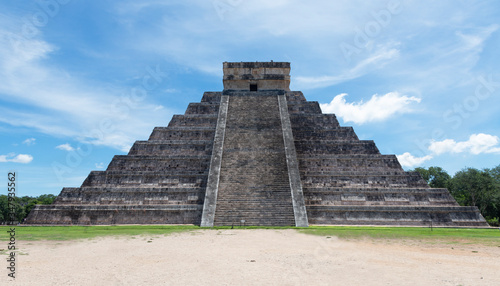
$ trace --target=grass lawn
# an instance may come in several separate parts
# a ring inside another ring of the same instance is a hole
[[[500,230],[497,228],[486,229],[466,228],[439,228],[417,227],[360,227],[328,226],[315,226],[308,228],[303,228],[298,231],[308,234],[324,236],[334,236],[347,239],[371,238],[378,239],[399,239],[422,240],[432,242],[456,243],[475,244],[480,244],[490,246],[496,246],[500,247]]]
[[[129,236],[145,234],[159,234],[161,235],[200,229],[198,226],[188,225],[120,225],[118,226],[15,226],[16,234],[16,240],[62,240],[85,239],[93,238],[103,236]],[[0,241],[6,241],[8,233],[6,232],[11,228],[6,226],[0,226]]]
[[[407,239],[424,240],[449,243],[474,243],[495,246],[500,246],[500,229],[437,228],[403,227],[364,227],[342,226],[312,226],[308,228],[280,227],[235,227],[234,229],[295,229],[300,232],[306,234],[325,236],[334,236],[345,239],[358,239],[362,238],[387,239]],[[63,240],[84,239],[93,238],[101,236],[119,236],[148,235],[152,234],[159,235],[167,235],[172,233],[206,229],[191,225],[119,225],[117,226],[16,226],[16,240]],[[5,242],[8,238],[7,231],[11,228],[7,226],[0,226],[0,240]],[[231,229],[231,227],[217,227],[214,229]]]

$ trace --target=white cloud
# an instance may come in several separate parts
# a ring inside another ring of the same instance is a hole
[[[456,67],[468,52],[479,53],[489,37],[498,29],[496,25],[482,29],[475,29],[475,23],[468,22],[474,11],[440,5],[430,13],[427,6],[415,3],[404,3],[404,14],[394,15],[393,20],[378,36],[369,39],[374,43],[347,64],[338,45],[344,41],[352,45],[358,28],[364,29],[366,24],[374,20],[372,15],[387,7],[387,1],[374,1],[360,5],[353,1],[319,1],[313,5],[302,1],[221,1],[234,4],[221,21],[211,1],[163,1],[157,0],[135,1],[127,0],[104,8],[116,22],[120,33],[108,33],[106,40],[126,49],[106,50],[87,42],[74,44],[102,56],[106,65],[123,64],[118,58],[133,58],[135,63],[153,62],[159,58],[167,59],[168,63],[177,63],[176,70],[185,69],[209,72],[221,76],[221,61],[260,60],[284,60],[292,62],[293,68],[304,76],[293,76],[292,84],[298,83],[299,89],[326,86],[356,78],[369,73],[380,75],[381,84],[395,73],[406,72],[404,81],[397,77],[392,81],[405,86],[407,82],[444,82],[441,77],[447,75],[457,80]],[[167,109],[155,112],[161,101],[149,97],[145,101],[118,107],[131,110],[123,118],[119,112],[113,112],[112,106],[121,95],[130,93],[129,82],[106,75],[99,78],[102,69],[78,70],[71,64],[67,66],[55,60],[74,52],[56,39],[44,40],[43,29],[32,39],[19,38],[13,46],[7,39],[15,35],[15,27],[22,27],[21,17],[2,17],[0,28],[0,74],[1,80],[0,97],[34,108],[34,114],[24,113],[19,110],[7,113],[0,106],[0,121],[16,126],[25,126],[49,134],[108,146],[126,151],[135,139],[145,138],[154,125],[165,123],[172,113]],[[460,22],[447,23],[451,20],[440,16],[451,7],[450,16],[457,10],[465,15]],[[101,130],[102,119],[112,118],[113,132]],[[428,71],[434,66],[448,68],[426,73],[420,79],[414,75],[419,71]],[[433,27],[419,30],[415,23],[436,22]],[[415,61],[402,65],[425,47],[430,47]],[[451,45],[441,42],[442,35],[452,35]],[[461,48],[447,57],[441,56],[446,52]],[[175,89],[162,88],[167,93],[178,93]],[[239,33],[238,41],[234,41],[235,30]],[[138,82],[143,71],[137,71]],[[391,68],[382,68],[389,63]],[[185,87],[179,86],[179,92]]]
[[[467,152],[475,155],[482,154],[496,153],[500,153],[500,141],[499,137],[487,134],[480,133],[478,134],[472,134],[467,141],[457,142],[452,139],[447,139],[440,141],[432,141],[428,149],[437,155],[445,153],[462,153]]]
[[[11,153],[7,155],[0,155],[0,162],[9,162],[26,164],[30,163],[33,159],[34,158],[30,155],[26,154],[20,154],[16,155],[13,153]]]
[[[102,162],[100,163],[96,163],[95,165],[96,169],[104,169],[105,168],[105,164]]]
[[[57,149],[67,151],[72,151],[76,150],[68,143],[64,143],[66,144],[62,144],[55,147]]]
[[[402,166],[411,168],[422,164],[426,161],[431,160],[433,157],[431,155],[427,155],[423,157],[415,157],[408,152],[405,152],[405,153],[401,155],[397,155],[398,160]]]
[[[410,105],[413,103],[419,103],[421,99],[413,96],[409,97],[398,92],[391,92],[381,96],[376,94],[372,96],[370,100],[366,102],[361,101],[356,103],[347,103],[345,99],[347,95],[346,93],[340,94],[334,97],[330,103],[320,104],[321,109],[325,113],[335,113],[337,116],[342,118],[344,122],[353,122],[357,124],[361,124],[369,122],[383,121],[396,114],[411,112]]]
[[[36,139],[34,138],[29,138],[25,140],[21,143],[28,145],[29,146],[35,144]]]
[[[408,152],[401,155],[397,155],[397,157],[402,166],[409,167],[413,167],[418,166],[434,157],[434,155],[440,155],[446,153],[469,153],[474,155],[485,154],[500,154],[500,137],[487,134],[480,133],[471,135],[467,141],[457,142],[452,139],[447,139],[440,141],[432,141],[428,149],[432,152],[432,155],[427,155],[423,157],[415,157]]]
[[[135,82],[139,85],[130,87],[112,86],[108,83],[96,84],[92,79],[78,78],[66,71],[64,67],[51,63],[51,57],[58,47],[45,41],[41,34],[29,39],[16,34],[5,28],[0,28],[0,77],[2,81],[0,88],[0,100],[6,99],[12,102],[10,107],[0,106],[0,122],[15,126],[32,128],[49,135],[69,137],[84,143],[108,146],[127,152],[134,140],[146,137],[153,127],[165,122],[173,113],[167,108],[155,113],[151,112],[159,109],[156,100],[151,94],[139,95],[134,94],[134,88],[139,87],[148,67],[137,71],[141,78]],[[5,26],[21,27],[23,23],[16,23],[16,17],[7,17],[0,20],[0,27]],[[27,145],[35,142],[29,140],[22,143]],[[151,70],[157,70],[154,65]],[[15,108],[18,103],[21,108]]]
[[[250,1],[179,1],[173,5],[171,0],[162,2],[149,0],[137,5],[137,1],[121,1],[119,5],[109,9],[127,30],[132,32],[133,37],[120,36],[120,41],[127,40],[126,46],[139,50],[146,54],[158,54],[189,68],[218,76],[221,74],[220,64],[224,61],[284,60],[293,62],[295,67],[300,65],[300,59],[304,57],[309,61],[313,58],[317,59],[314,64],[316,74],[330,76],[334,73],[332,67],[339,71],[340,77],[348,73],[350,67],[339,68],[339,64],[345,66],[345,61],[339,43],[347,40],[351,45],[356,33],[356,26],[364,28],[366,24],[374,20],[371,12],[377,12],[388,3],[365,2],[361,6],[353,1],[344,0],[332,1],[315,1],[314,5],[304,1],[289,0],[269,1],[262,0]],[[361,60],[366,59],[377,59],[380,54],[392,57],[397,50],[386,49],[380,53],[367,50],[365,55],[360,56]],[[146,33],[138,29],[145,16],[149,22],[157,14],[165,16],[157,20],[161,23],[150,27]],[[255,54],[256,49],[268,49],[256,43],[273,43],[271,48]],[[213,7],[216,2],[227,8],[222,13]],[[389,41],[372,39],[374,48],[379,43],[385,43]],[[371,67],[378,68],[382,63],[371,63]],[[238,41],[234,41],[234,33],[239,34]],[[151,15],[150,11],[160,11],[164,12]],[[354,13],[360,17],[350,17]],[[170,16],[174,10],[176,16]]]
[[[340,75],[326,76],[313,77],[299,76],[294,78],[300,90],[301,89],[308,89],[313,88],[326,87],[349,80],[357,78],[372,70],[381,68],[388,62],[399,57],[399,50],[395,48],[385,47],[380,48],[371,55],[361,61],[355,66],[346,71],[342,71]]]

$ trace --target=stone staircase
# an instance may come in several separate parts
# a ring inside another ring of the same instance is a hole
[[[239,225],[243,219],[245,225],[295,225],[286,157],[284,147],[283,134],[278,106],[278,99],[276,92],[239,92],[229,96],[229,102],[220,177],[214,225]]]

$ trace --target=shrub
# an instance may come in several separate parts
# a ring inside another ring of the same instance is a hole
[[[499,218],[497,217],[493,218],[488,218],[486,219],[488,223],[490,226],[494,226],[496,227],[500,226]]]

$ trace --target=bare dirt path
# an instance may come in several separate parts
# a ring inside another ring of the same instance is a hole
[[[18,243],[25,255],[18,256],[18,276],[12,285],[500,285],[500,247],[459,244],[433,244],[415,241],[388,241],[367,239],[350,241],[302,234],[294,230],[203,230],[162,236],[109,237],[76,241],[22,241]],[[4,274],[1,280],[6,282],[7,270],[2,266]]]

